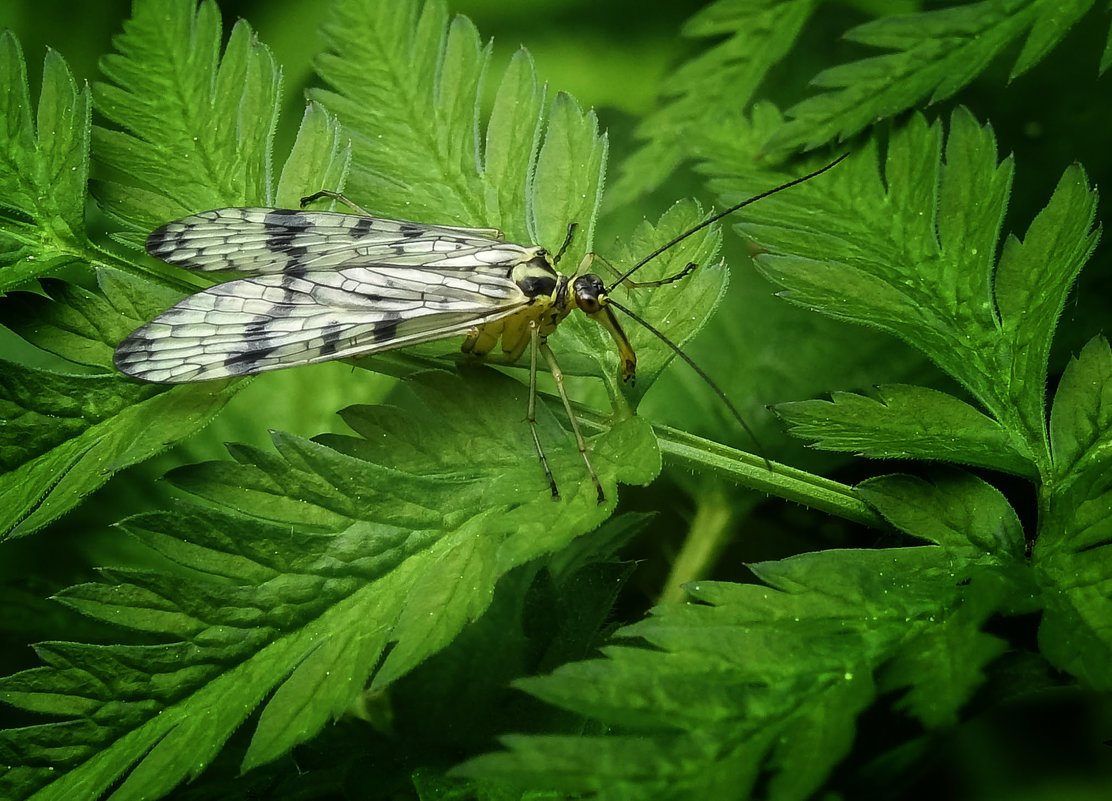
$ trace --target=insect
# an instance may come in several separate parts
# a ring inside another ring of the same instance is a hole
[[[618,351],[622,379],[634,379],[637,358],[613,310],[620,311],[661,339],[707,381],[747,431],[747,425],[723,391],[685,354],[650,323],[610,297],[615,287],[650,288],[683,279],[696,265],[659,280],[637,283],[630,277],[650,261],[693,234],[750,203],[810,179],[835,166],[844,156],[819,170],[742,201],[689,229],[630,267],[609,285],[589,269],[596,256],[588,254],[572,276],[556,270],[573,237],[574,224],[559,252],[507,242],[499,230],[436,225],[378,218],[338,193],[325,190],[302,199],[301,209],[227,208],[206,211],[165,224],[151,233],[145,246],[149,254],[168,263],[204,272],[237,272],[247,275],[194,293],[129,335],[116,349],[114,362],[120,371],[143,381],[173,384],[249,375],[292,366],[371,354],[462,334],[464,352],[502,363],[515,363],[529,350],[528,421],[536,451],[554,499],[560,494],[537,433],[535,410],[538,357],[545,361],[571,424],[572,434],[601,504],[606,499],[569,400],[561,372],[546,338],[576,308],[607,329]],[[324,197],[344,202],[356,213],[308,210],[304,207]]]

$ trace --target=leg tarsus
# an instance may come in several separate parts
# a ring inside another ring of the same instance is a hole
[[[554,354],[546,343],[540,342],[538,348],[545,358],[554,380],[559,395],[562,401],[570,422],[577,447],[582,457],[588,472],[596,490],[597,501],[600,505],[606,502],[606,498],[601,483],[589,459],[585,441],[579,428],[576,418],[565,389],[562,372],[558,365]]]
[[[352,201],[342,193],[331,190],[322,189],[310,195],[301,198],[299,206],[303,209],[311,203],[322,198],[326,198],[343,203],[360,215],[370,217],[375,216],[367,210]]]
[[[671,276],[659,280],[640,282],[631,280],[627,278],[622,284],[630,288],[640,288],[657,287],[672,283],[681,280],[691,273],[698,266],[695,262],[690,262],[679,272]]]
[[[554,265],[558,265],[563,256],[571,244],[575,233],[577,229],[577,223],[572,222],[568,225],[565,239],[558,251],[554,257],[553,262]]]
[[[555,502],[560,500],[559,491],[539,438],[536,422],[536,385],[537,355],[539,344],[539,330],[535,321],[530,321],[530,374],[527,413],[527,418],[536,451],[550,488],[552,498]]]
[[[620,285],[631,289],[663,286],[683,279],[699,266],[693,262],[689,262],[682,270],[675,274],[662,279],[641,282],[626,278]],[[596,261],[616,276],[620,276],[621,272],[605,258],[597,254],[589,254],[592,262]]]

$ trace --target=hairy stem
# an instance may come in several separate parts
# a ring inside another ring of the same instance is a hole
[[[709,472],[733,483],[772,495],[855,522],[878,528],[887,527],[882,519],[857,497],[852,487],[826,478],[773,461],[767,464],[763,458],[668,426],[652,424],[664,456],[669,463],[700,472]],[[576,405],[577,414],[595,431],[605,430],[607,418],[596,411]]]

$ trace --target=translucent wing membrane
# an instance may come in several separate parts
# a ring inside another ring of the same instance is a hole
[[[148,251],[164,261],[197,270],[246,272],[254,275],[215,286],[188,297],[133,333],[117,348],[115,362],[120,371],[149,382],[173,383],[222,378],[382,351],[459,334],[516,312],[530,300],[510,277],[513,267],[534,256],[538,250],[479,236],[475,230],[432,226],[336,213],[256,209],[223,209],[190,216],[157,229],[148,240]]]
[[[198,271],[234,271],[256,274],[282,273],[300,269],[330,269],[352,264],[381,264],[469,269],[486,264],[515,263],[533,256],[535,249],[491,238],[491,230],[429,225],[333,212],[256,208],[228,208],[203,212],[164,225],[152,232],[147,241],[148,253],[166,262]]]

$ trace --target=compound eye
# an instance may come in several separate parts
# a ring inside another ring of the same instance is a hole
[[[601,309],[603,302],[602,298],[605,288],[600,279],[593,275],[586,275],[577,279],[574,287],[577,306],[583,311],[589,314],[594,314]]]

